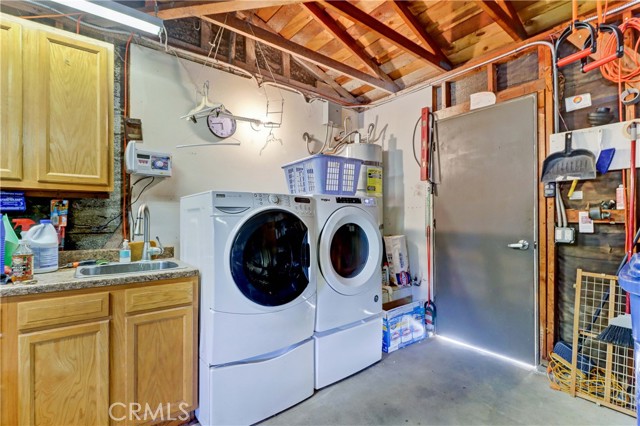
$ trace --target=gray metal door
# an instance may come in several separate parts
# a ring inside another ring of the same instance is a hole
[[[536,146],[537,140],[536,97],[532,95],[438,121],[437,171],[440,182],[437,186],[434,202],[435,234],[435,280],[438,312],[437,333],[532,365],[538,364],[537,337],[537,253],[535,241],[537,222],[536,208],[537,198]]]

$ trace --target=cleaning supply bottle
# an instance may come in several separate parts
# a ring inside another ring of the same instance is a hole
[[[9,220],[8,215],[4,214],[2,217],[2,225],[5,231],[4,238],[4,264],[10,267],[12,263],[12,254],[17,248],[19,244],[19,240]]]
[[[122,263],[130,263],[131,261],[131,252],[128,240],[124,239],[119,252],[119,262]]]
[[[34,267],[34,256],[33,251],[29,248],[28,243],[25,239],[19,241],[19,247],[13,252],[11,266],[12,270],[12,274],[11,278],[13,282],[25,281],[33,279]]]
[[[39,224],[31,227],[26,233],[25,238],[29,244],[34,255],[34,273],[44,273],[56,271],[58,268],[58,236],[56,231],[50,220],[41,220]]]

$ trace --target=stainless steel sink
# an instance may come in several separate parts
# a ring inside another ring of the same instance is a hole
[[[127,274],[143,272],[164,270],[180,268],[181,267],[178,263],[171,261],[147,261],[143,262],[123,263],[115,263],[104,265],[100,265],[82,266],[77,268],[75,275],[76,278],[100,276],[105,275]]]

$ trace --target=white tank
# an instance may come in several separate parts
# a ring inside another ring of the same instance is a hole
[[[382,155],[382,148],[380,145],[364,143],[352,143],[347,145],[340,155],[349,158],[355,158],[363,161],[358,182],[356,196],[367,197],[376,197],[377,201],[379,217],[379,225],[383,225],[383,197],[383,178]]]

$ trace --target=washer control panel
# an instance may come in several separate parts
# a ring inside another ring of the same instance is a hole
[[[257,207],[271,206],[276,207],[285,207],[290,209],[295,213],[301,216],[314,216],[313,199],[309,197],[305,197],[282,194],[276,194],[254,193],[254,206]]]

